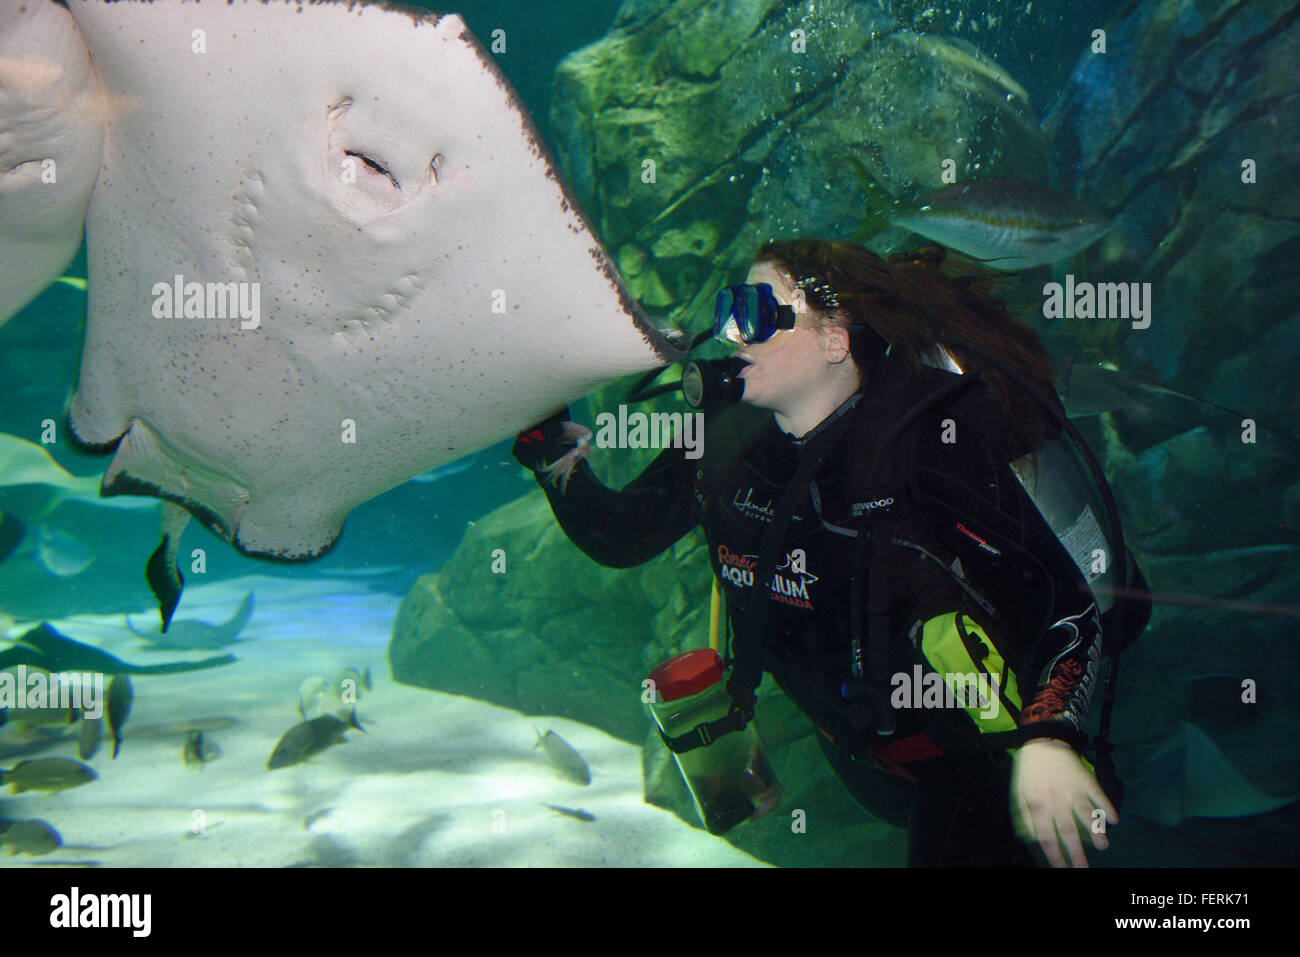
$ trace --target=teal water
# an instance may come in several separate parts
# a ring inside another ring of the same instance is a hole
[[[42,862],[110,866],[550,866],[753,866],[764,862],[896,867],[904,860],[901,834],[871,821],[842,793],[826,812],[829,825],[792,850],[782,850],[782,822],[753,822],[731,842],[705,834],[696,822],[643,802],[641,739],[566,702],[578,692],[555,687],[548,708],[503,708],[499,692],[461,681],[455,647],[432,645],[433,662],[459,678],[440,691],[395,682],[388,654],[399,604],[421,577],[488,558],[462,546],[473,529],[505,506],[541,495],[503,442],[480,451],[469,465],[427,482],[408,482],[354,509],[337,546],[317,561],[287,566],[242,556],[195,521],[185,531],[184,548],[206,551],[207,570],[189,577],[177,620],[222,621],[251,590],[257,605],[228,666],[190,674],[138,677],[122,755],[112,761],[103,747],[89,762],[100,776],[93,784],[47,796],[0,794],[0,818],[47,820],[65,844],[46,857],[0,857],[5,868]],[[1225,675],[1257,679],[1272,710],[1256,729],[1231,729],[1232,760],[1261,789],[1279,795],[1300,780],[1299,718],[1286,700],[1285,678],[1299,663],[1295,451],[1283,449],[1291,481],[1270,473],[1258,499],[1249,464],[1225,479],[1243,537],[1227,538],[1219,518],[1167,494],[1160,507],[1204,535],[1190,558],[1151,531],[1139,543],[1152,588],[1174,597],[1158,607],[1152,630],[1127,656],[1115,722],[1121,767],[1131,781],[1181,720],[1212,722],[1174,691],[1196,676]],[[0,486],[0,509],[50,522],[94,559],[64,576],[28,547],[0,563],[0,624],[11,639],[38,621],[132,663],[191,660],[218,652],[152,652],[124,627],[123,616],[153,626],[157,612],[141,570],[159,538],[156,511],[112,511],[68,501],[47,514],[48,488]],[[998,61],[1026,90],[1041,121],[1064,89],[1088,34],[1127,6],[1121,3],[987,3],[897,3],[892,8],[916,29],[959,37]],[[44,419],[58,416],[79,369],[87,296],[71,286],[55,283],[0,329],[0,431],[37,442]],[[1187,818],[1174,826],[1128,817],[1097,866],[1294,865],[1300,840],[1300,808],[1293,804],[1264,814]],[[556,64],[605,33],[620,10],[618,3],[523,4],[467,4],[459,10],[480,40],[504,28],[512,46],[498,61],[549,142],[559,138],[551,111]],[[1216,398],[1230,403],[1232,383],[1271,376],[1271,405],[1242,385],[1240,404],[1285,429],[1295,394],[1286,368],[1297,356],[1265,338],[1298,312],[1291,239],[1264,253],[1243,242],[1222,255],[1257,265],[1250,288],[1271,302],[1275,326],[1230,319],[1238,339],[1267,341],[1222,380]],[[330,680],[344,667],[371,668],[376,685],[357,704],[365,730],[307,764],[271,773],[263,767],[279,736],[298,721],[298,689],[316,675]],[[77,728],[24,731],[0,727],[0,769],[37,756],[76,756]],[[561,732],[593,767],[593,786],[581,790],[557,777],[532,745],[532,723]],[[607,600],[606,572],[589,563],[590,581],[555,580],[548,595],[558,608],[589,602],[600,627],[617,627],[621,609]],[[200,772],[184,767],[182,734],[164,727],[213,716],[234,719],[212,735],[223,754]],[[51,457],[76,475],[99,475],[107,459],[74,448],[61,427]],[[487,591],[471,610],[545,636],[546,618],[516,622],[517,609]],[[1137,518],[1150,503],[1140,480],[1157,476],[1155,466],[1115,485],[1116,495]],[[1206,394],[1215,369],[1199,354],[1182,368],[1177,387]],[[1180,346],[1159,338],[1126,356],[1159,369]],[[1300,160],[1281,140],[1260,165],[1293,178]],[[1183,187],[1182,173],[1157,175],[1134,207]],[[1187,329],[1204,329],[1218,310],[1193,302],[1177,316]],[[1083,428],[1098,450],[1115,431],[1093,418]],[[546,803],[589,811],[595,822],[571,819],[540,806]],[[578,411],[586,418],[629,384],[621,382]],[[799,795],[802,763],[783,771],[788,793]],[[1138,444],[1147,425],[1120,422],[1120,434]],[[619,675],[633,697],[642,674],[630,667]],[[1300,220],[1293,205],[1276,213],[1280,230]],[[1189,79],[1193,104],[1204,111],[1209,94]],[[84,247],[64,273],[86,276]],[[698,611],[708,596],[692,590],[683,604]],[[527,552],[537,543],[522,536],[508,546]],[[1225,209],[1237,201],[1223,186]],[[1295,10],[1281,20],[1294,30]]]

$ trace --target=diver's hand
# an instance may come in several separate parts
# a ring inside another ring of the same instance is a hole
[[[563,455],[568,449],[564,442],[563,422],[571,420],[571,413],[567,405],[547,419],[519,433],[512,448],[512,455],[523,465],[533,471],[540,469],[548,462],[553,461]]]
[[[1062,844],[1069,852],[1070,866],[1088,867],[1087,861],[1079,835],[1079,829],[1090,835],[1095,848],[1104,851],[1108,846],[1107,836],[1093,829],[1094,809],[1102,809],[1108,825],[1118,824],[1117,812],[1092,774],[1068,743],[1055,739],[1040,738],[1031,740],[1012,753],[1014,761],[1011,782],[1011,808],[1017,834],[1026,843],[1038,842],[1053,867],[1067,866],[1061,851]]]

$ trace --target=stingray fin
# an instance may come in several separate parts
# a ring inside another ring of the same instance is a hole
[[[1194,725],[1183,723],[1184,744],[1188,754],[1186,769],[1186,798],[1184,804],[1184,817],[1234,817],[1265,813],[1284,806],[1300,799],[1300,793],[1283,796],[1268,794],[1248,780],[1210,738]]]
[[[62,273],[81,243],[87,206],[102,164],[106,125],[100,89],[87,47],[79,29],[65,4],[48,3],[0,3],[0,128],[6,132],[0,144],[0,175],[5,183],[0,192],[0,248],[0,324],[18,312]]]
[[[229,620],[221,626],[222,632],[231,641],[235,640],[250,618],[253,610],[254,601],[253,592],[248,592],[239,607]]]
[[[1300,799],[1300,793],[1282,796],[1269,794],[1250,782],[1203,731],[1184,721],[1177,732],[1138,772],[1130,805],[1133,813],[1168,826],[1176,826],[1187,817],[1239,817],[1270,812]]]

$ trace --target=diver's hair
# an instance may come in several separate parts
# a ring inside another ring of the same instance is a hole
[[[1022,373],[1047,397],[1055,397],[1050,356],[1038,336],[1029,326],[1013,317],[1003,303],[989,293],[995,277],[977,265],[949,260],[943,246],[929,245],[884,259],[861,246],[846,241],[807,239],[769,241],[758,251],[755,263],[767,262],[783,272],[803,294],[808,305],[827,316],[832,325],[867,325],[891,346],[891,356],[901,356],[915,375],[920,372],[922,353],[929,353],[952,332],[990,351]],[[1013,433],[1007,437],[1013,458],[1038,447],[1058,430],[1035,399],[986,361],[983,376],[999,392],[1001,408]],[[870,368],[873,336],[854,335],[852,356],[861,373]],[[960,346],[944,345],[962,369],[968,368],[970,358]]]

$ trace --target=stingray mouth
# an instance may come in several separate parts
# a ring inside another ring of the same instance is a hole
[[[345,155],[359,160],[370,170],[387,178],[395,190],[401,191],[401,185],[388,169],[375,159],[359,151],[348,149],[343,150]]]
[[[328,160],[328,175],[331,186],[330,191],[336,198],[337,207],[351,214],[350,218],[389,212],[398,208],[410,198],[390,168],[390,161],[373,149],[337,145],[332,136]]]
[[[419,193],[425,184],[437,186],[443,154],[435,152],[425,167],[423,176],[411,163],[408,151],[394,148],[392,143],[381,149],[370,142],[375,136],[365,133],[365,116],[348,117],[354,102],[349,95],[327,109],[325,150],[326,174],[330,194],[339,208],[356,218],[369,214],[389,212],[396,209]]]
[[[358,150],[344,149],[343,154],[358,160],[374,173],[386,177],[394,188],[400,191],[402,187],[394,175],[378,160]],[[442,154],[438,153],[431,158],[429,165],[429,176],[431,185],[437,185],[440,165],[443,159]]]

